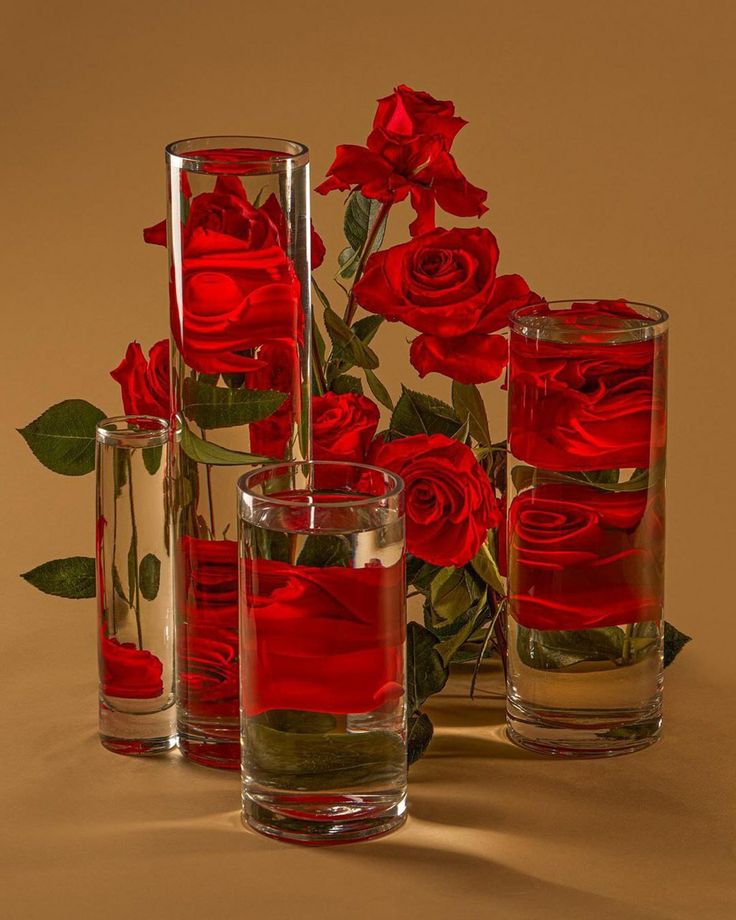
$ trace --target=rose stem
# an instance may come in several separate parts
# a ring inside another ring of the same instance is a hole
[[[208,499],[210,519],[211,538],[214,540],[216,531],[215,524],[213,498],[213,494],[211,478],[211,468],[209,464],[205,464]],[[200,427],[200,435],[203,441],[207,441],[206,432]]]
[[[344,320],[347,325],[351,324],[357,308],[355,303],[353,291],[364,270],[366,262],[381,227],[387,218],[392,202],[384,202],[366,238],[348,299],[344,316]]]
[[[140,611],[140,597],[138,579],[138,552],[137,529],[133,488],[133,477],[132,458],[129,451],[126,456],[128,471],[128,479],[129,499],[131,519],[131,549],[134,561],[134,580],[135,610],[139,649],[143,650],[142,629]]]

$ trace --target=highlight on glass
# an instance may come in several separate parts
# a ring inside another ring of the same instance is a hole
[[[311,324],[310,280],[309,153],[301,143],[273,138],[243,137],[204,137],[173,142],[166,149],[169,199],[168,221],[147,230],[149,242],[168,242],[173,406],[183,428],[174,460],[178,499],[175,529],[177,639],[178,727],[182,753],[191,760],[211,767],[240,768],[238,678],[237,550],[233,488],[238,476],[256,462],[307,458],[310,408],[308,361]]]
[[[513,311],[511,320],[509,379],[507,720],[510,737],[520,745],[543,752],[579,756],[602,756],[633,751],[651,744],[660,734],[663,658],[664,533],[668,314],[655,307],[619,300],[539,303]]]
[[[241,687],[243,820],[262,833],[294,842],[331,844],[371,838],[391,831],[405,821],[407,784],[405,650],[406,633],[404,504],[403,483],[397,476],[375,467],[343,462],[320,461],[270,465],[242,476],[238,484],[240,533]]]
[[[169,493],[167,483],[170,426],[166,420],[148,416],[123,416],[100,421],[96,431],[96,536],[97,626],[99,661],[99,732],[102,745],[119,754],[146,755],[165,753],[176,745],[174,685],[174,627],[171,578]]]

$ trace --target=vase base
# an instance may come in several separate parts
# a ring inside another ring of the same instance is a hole
[[[632,753],[648,747],[660,739],[662,720],[659,706],[642,711],[622,710],[545,710],[529,707],[510,699],[507,703],[507,735],[515,745],[531,751],[552,756],[581,759],[609,757]]]
[[[172,736],[159,738],[139,739],[111,737],[100,733],[100,741],[103,747],[114,753],[127,756],[153,756],[165,754],[177,747],[177,736]]]
[[[179,747],[182,754],[186,759],[198,765],[223,770],[239,770],[241,758],[240,751],[239,728],[221,727],[214,727],[206,731],[194,727],[189,723],[179,721]]]
[[[100,699],[98,712],[99,736],[101,744],[107,749],[115,753],[132,756],[150,756],[164,754],[176,747],[177,741],[175,722],[175,708],[171,704],[161,709],[152,712],[138,711],[124,711],[113,706],[108,700]],[[140,708],[147,702],[118,700],[117,706],[125,705],[131,708],[137,704]]]
[[[396,800],[395,796],[369,795],[356,796],[346,795],[281,795],[247,794],[244,798],[242,821],[245,825],[264,835],[286,842],[310,846],[330,846],[370,840],[387,835],[403,825],[407,817],[405,794]]]

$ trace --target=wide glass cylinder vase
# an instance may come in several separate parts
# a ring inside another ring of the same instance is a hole
[[[309,451],[310,232],[308,151],[299,143],[271,138],[211,137],[182,140],[167,147],[169,189],[168,232],[173,405],[182,430],[176,453],[176,575],[178,724],[181,750],[187,758],[212,767],[239,768],[237,562],[235,484],[239,475],[255,461],[307,458]]]
[[[103,420],[97,427],[96,577],[97,581],[99,674],[99,733],[103,746],[119,754],[146,755],[164,753],[176,745],[174,678],[174,624],[172,594],[170,503],[168,479],[169,449],[169,423],[162,419],[143,416],[127,416]]]
[[[521,308],[511,315],[509,382],[507,720],[511,740],[536,751],[572,756],[602,756],[633,751],[651,744],[660,735],[662,683],[667,342],[667,314],[654,307],[619,300],[545,303]]]
[[[256,830],[281,839],[312,844],[341,843],[378,836],[396,828],[405,820],[407,779],[405,653],[406,625],[403,485],[398,477],[373,467],[337,462],[316,462],[269,466],[241,477],[239,484],[241,566],[241,674],[243,819]]]

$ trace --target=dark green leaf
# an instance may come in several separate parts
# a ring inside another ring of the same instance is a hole
[[[157,446],[147,447],[142,449],[142,457],[144,465],[149,474],[154,475],[158,472],[161,462],[163,448],[161,444]]]
[[[245,374],[241,373],[222,373],[222,379],[226,386],[232,389],[238,389],[242,387],[245,381]]]
[[[368,385],[373,395],[379,403],[389,410],[393,412],[394,405],[388,390],[372,370],[366,368],[364,371]]]
[[[358,336],[332,308],[326,307],[324,314],[325,323],[333,345],[333,360],[340,362],[349,362],[360,367],[373,369],[379,366],[378,357],[368,346],[364,344]]]
[[[511,478],[516,491],[548,483],[570,483],[588,485],[595,484],[596,488],[606,491],[621,492],[637,491],[652,488],[662,481],[664,474],[664,465],[654,466],[651,470],[637,471],[630,479],[623,482],[618,482],[619,470],[578,473],[565,473],[543,470],[518,464],[511,471]]]
[[[287,394],[270,390],[236,390],[204,384],[199,380],[187,378],[184,385],[184,413],[187,418],[193,421],[203,430],[231,427],[259,421],[273,414],[288,398]]]
[[[315,291],[320,301],[325,309],[330,309],[330,303],[326,295],[319,286],[313,276],[312,278],[312,284]]]
[[[383,316],[373,315],[368,315],[358,320],[352,324],[351,328],[355,335],[366,345],[371,343],[384,321]]]
[[[352,249],[349,245],[341,251],[338,255],[339,270],[338,274],[344,278],[349,278],[353,276],[357,270],[360,259],[360,253]]]
[[[441,567],[424,562],[417,557],[408,554],[407,559],[407,581],[423,594],[428,595],[432,581],[439,572],[444,571]]]
[[[60,474],[74,476],[84,475],[95,469],[95,450],[96,426],[105,416],[104,412],[86,401],[77,399],[69,399],[61,402],[49,408],[36,419],[19,431],[38,460],[49,469]]]
[[[437,640],[429,630],[414,622],[409,622],[407,629],[407,713],[412,714],[418,710],[428,697],[442,690],[448,678],[449,672],[435,648]]]
[[[668,667],[682,650],[687,643],[693,638],[681,632],[666,620],[664,626],[664,668]]]
[[[149,553],[142,558],[139,569],[139,577],[140,591],[143,597],[148,601],[154,601],[159,592],[161,563],[159,559],[153,554]]]
[[[485,594],[467,569],[448,567],[441,570],[433,579],[430,587],[429,598],[431,609],[431,629],[443,638],[454,631],[453,625],[458,618],[469,612]]]
[[[449,666],[455,659],[457,652],[490,617],[490,612],[485,595],[477,600],[475,605],[456,618],[452,624],[452,633],[448,634],[449,630],[445,630],[446,637],[441,640],[435,648],[445,664]]]
[[[358,377],[347,374],[341,374],[334,378],[331,385],[332,392],[339,394],[352,393],[363,394],[363,389],[361,381]]]
[[[277,731],[290,732],[323,734],[335,730],[337,723],[336,717],[328,713],[310,712],[295,710],[270,710],[257,717],[258,721]]]
[[[308,536],[297,560],[297,565],[317,567],[338,566],[349,567],[353,558],[348,537],[341,535],[317,534]]]
[[[465,385],[453,380],[452,387],[452,402],[457,415],[460,419],[470,418],[470,434],[481,446],[490,447],[491,438],[485,406],[479,390],[476,385]]]
[[[402,387],[402,393],[392,415],[390,428],[401,435],[410,436],[417,434],[444,434],[451,438],[462,423],[451,406],[436,398]]]
[[[381,203],[377,200],[366,198],[361,192],[357,191],[350,196],[345,212],[344,221],[344,230],[345,236],[352,249],[356,252],[362,250],[372,225],[376,218],[381,207]],[[381,244],[385,230],[385,221],[384,226],[379,229],[372,247],[371,252],[379,248]]]
[[[317,353],[320,361],[324,365],[326,350],[325,341],[315,319],[313,317],[312,332],[313,340],[316,346]]]
[[[134,535],[129,548],[127,558],[128,584],[130,593],[131,601],[136,597],[136,589],[138,585],[137,554],[137,541]]]
[[[505,594],[505,586],[496,561],[492,554],[488,544],[484,543],[479,551],[470,563],[475,572],[499,595]]]
[[[236,465],[265,463],[272,459],[264,456],[230,450],[213,443],[208,442],[194,434],[191,430],[184,426],[181,435],[181,448],[188,457],[196,462],[211,465]]]
[[[76,556],[47,562],[25,573],[21,577],[42,592],[56,596],[73,599],[90,598],[95,596],[96,590],[96,567],[94,558]]]
[[[655,623],[646,622],[632,625],[627,632],[617,627],[605,627],[590,629],[561,631],[547,630],[541,631],[518,626],[517,649],[521,660],[530,667],[542,670],[556,670],[587,662],[609,661],[618,665],[628,665],[653,653],[659,647],[659,634]]]
[[[129,605],[132,603],[132,598],[129,598],[125,593],[117,566],[114,563],[112,569],[113,585],[114,591],[119,597]]]
[[[412,715],[409,721],[407,739],[407,756],[408,764],[411,765],[417,761],[423,756],[431,741],[433,736],[433,725],[429,717],[424,713],[420,713]]]

